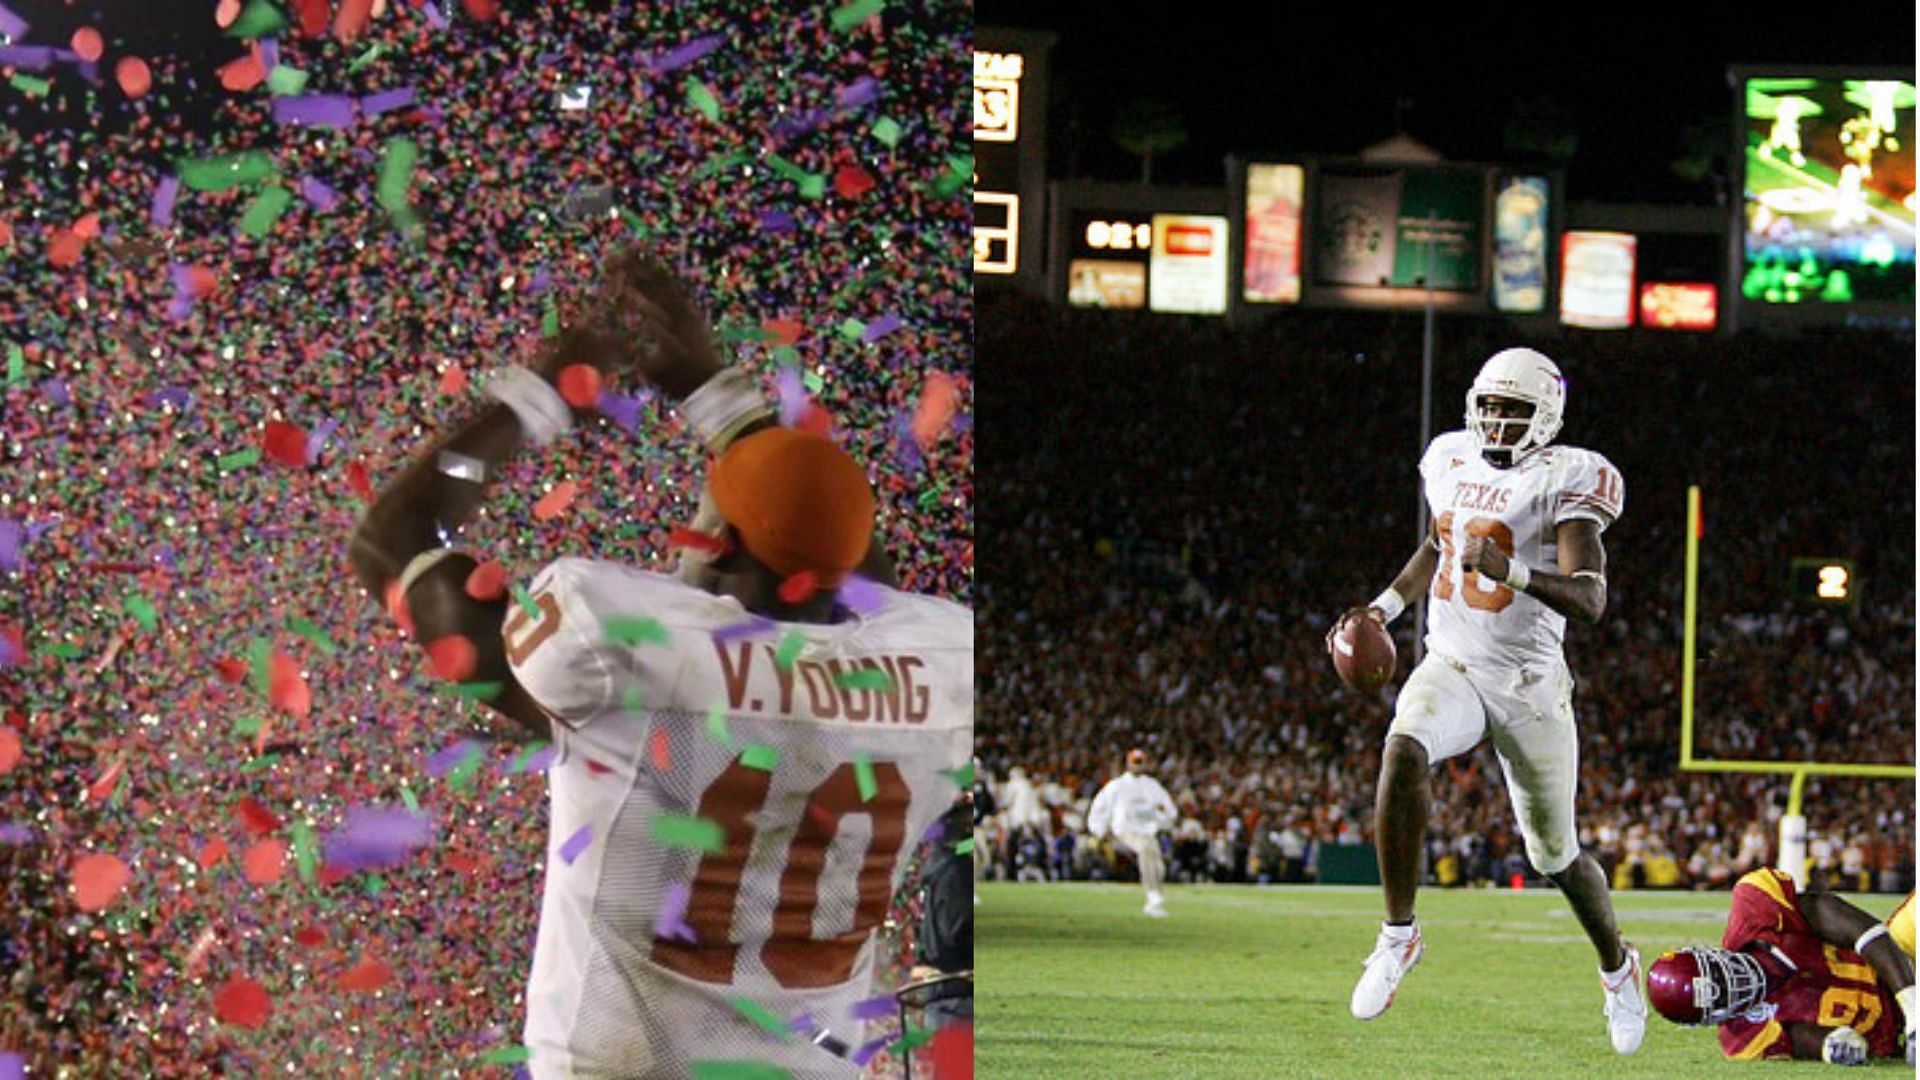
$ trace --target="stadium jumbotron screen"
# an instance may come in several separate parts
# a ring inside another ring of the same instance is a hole
[[[1915,241],[1914,182],[1915,85],[1909,80],[1825,77],[1769,77],[1756,73],[1745,77],[1742,89],[1744,171],[1741,297],[1759,304],[1845,304],[1863,301],[1913,304]]]

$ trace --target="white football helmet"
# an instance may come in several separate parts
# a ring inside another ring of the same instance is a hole
[[[1506,465],[1516,464],[1529,454],[1548,445],[1561,429],[1565,400],[1565,383],[1557,366],[1543,354],[1528,348],[1510,348],[1494,354],[1481,368],[1466,394],[1466,427],[1480,453],[1499,464],[1494,455],[1507,455]],[[1531,416],[1521,418],[1501,418],[1482,415],[1485,399],[1498,397],[1526,402],[1534,406]],[[1497,438],[1516,429],[1517,437]]]

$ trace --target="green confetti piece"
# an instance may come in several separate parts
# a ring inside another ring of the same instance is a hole
[[[903,133],[903,129],[900,124],[888,117],[879,117],[869,128],[871,134],[879,141],[891,149],[896,147]]]
[[[338,651],[337,647],[320,627],[308,620],[296,616],[289,619],[289,629],[311,642],[325,654],[332,655]]]
[[[871,761],[865,754],[856,757],[854,761],[856,784],[862,802],[870,802],[877,790],[877,786]]]
[[[824,380],[816,371],[808,370],[803,372],[803,383],[811,393],[818,395],[824,387]]]
[[[61,659],[75,659],[84,654],[84,650],[78,645],[64,642],[47,647],[42,654]]]
[[[258,734],[263,725],[263,719],[257,716],[244,716],[234,721],[234,733],[243,737],[252,737]]]
[[[688,104],[706,117],[709,121],[718,122],[720,114],[720,104],[710,89],[698,79],[690,77],[685,84]]]
[[[799,181],[798,190],[802,197],[813,200],[817,200],[825,196],[826,184],[826,179],[823,175],[810,174]]]
[[[846,32],[862,24],[885,9],[884,0],[856,0],[832,12],[831,22],[834,29],[839,32]]]
[[[376,896],[383,892],[386,886],[384,877],[377,874],[368,874],[364,882],[364,890],[368,896]]]
[[[741,763],[747,767],[768,772],[774,771],[778,762],[778,751],[774,747],[756,744],[746,747],[741,756]]]
[[[313,829],[307,821],[301,819],[294,822],[291,828],[294,858],[301,880],[309,885],[314,884],[316,857]]]
[[[157,628],[157,612],[153,605],[141,595],[134,594],[127,597],[124,602],[124,608],[146,631],[151,632]]]
[[[608,642],[628,646],[650,643],[668,645],[671,637],[665,626],[656,619],[630,616],[617,616],[603,620],[602,629]]]
[[[272,647],[269,639],[256,637],[249,642],[249,657],[251,664],[253,686],[256,692],[263,696],[268,695],[270,690],[270,668]]]
[[[724,831],[719,824],[706,818],[660,812],[650,820],[650,829],[653,839],[662,845],[691,848],[708,853],[718,853],[724,849],[725,841]]]
[[[898,1044],[898,1049],[904,1054],[930,1042],[934,1034],[931,1028],[915,1025],[909,1025],[905,1036]]]
[[[790,1034],[784,1021],[778,1016],[760,1004],[747,998],[737,996],[729,998],[730,1003],[737,1012],[767,1032],[784,1039]]]
[[[270,767],[278,761],[280,756],[277,752],[253,759],[240,767],[239,772],[245,774],[256,772]]]
[[[421,809],[416,795],[405,785],[400,786],[400,793],[403,803],[407,806],[409,810],[418,813]]]
[[[279,30],[286,25],[285,17],[278,8],[267,0],[251,0],[226,31],[227,36],[243,39],[253,39],[266,36]]]
[[[523,1063],[531,1060],[531,1053],[528,1047],[521,1045],[515,1045],[495,1049],[482,1056],[481,1063],[506,1065]]]
[[[835,681],[840,688],[888,691],[894,689],[894,681],[883,669],[862,667],[841,673]]]
[[[735,1061],[693,1061],[691,1065],[690,1080],[791,1080],[791,1075],[788,1071],[763,1062]]]
[[[975,776],[975,767],[971,761],[962,767],[950,770],[942,770],[941,774],[949,777],[956,786],[963,788],[969,788],[973,785]]]
[[[707,720],[707,727],[709,735],[721,744],[730,747],[734,744],[727,726],[727,713],[724,705],[717,703],[708,709]]]
[[[717,335],[721,341],[762,341],[773,340],[776,335],[757,323],[749,322],[728,322],[722,324],[718,331]]]
[[[974,838],[968,837],[957,844],[956,843],[954,850],[957,855],[970,855],[974,847]]]
[[[473,775],[484,761],[485,754],[477,747],[473,747],[446,775],[447,782],[455,791],[463,791]]]
[[[804,647],[806,638],[798,632],[790,630],[782,638],[776,650],[775,659],[776,666],[783,671],[791,669],[797,657]]]
[[[381,55],[383,48],[381,44],[376,42],[352,62],[347,69],[349,74],[355,73]]]
[[[858,340],[864,333],[867,327],[862,320],[850,317],[841,323],[837,332],[845,339],[851,341]]]
[[[476,701],[490,701],[502,691],[504,686],[501,681],[484,682],[459,683],[449,688],[451,692],[465,700]]]
[[[637,237],[645,239],[650,235],[650,231],[641,219],[629,209],[622,207],[619,211],[621,219]]]
[[[515,772],[525,771],[529,761],[537,754],[548,747],[549,743],[545,740],[535,739],[516,756],[510,767],[510,771]]]
[[[771,351],[771,356],[777,364],[790,367],[800,364],[800,357],[797,349],[789,344],[777,347]]]
[[[380,164],[377,185],[377,200],[382,207],[396,214],[407,208],[412,173],[418,158],[418,148],[412,141],[404,138],[394,138],[386,144]]]
[[[934,193],[940,197],[948,197],[955,194],[971,180],[973,162],[972,155],[954,155],[947,158],[948,170],[934,183]]]
[[[510,584],[510,590],[516,602],[524,613],[535,622],[540,621],[540,610],[522,585],[516,582]]]
[[[183,160],[177,163],[176,170],[183,186],[195,191],[212,192],[224,191],[258,182],[273,173],[271,159],[263,152],[253,151],[206,158]]]
[[[725,171],[730,168],[749,163],[754,160],[753,156],[740,151],[712,157],[697,170],[696,175],[705,178]]]
[[[622,691],[622,708],[629,712],[639,712],[644,710],[644,690],[638,685],[630,685]]]
[[[288,96],[300,94],[305,88],[309,77],[306,72],[282,65],[276,67],[267,74],[266,83],[271,94],[275,96]]]
[[[27,75],[22,73],[15,73],[11,80],[11,85],[30,97],[44,97],[49,93],[51,84],[47,79]]]
[[[556,307],[549,305],[544,312],[542,322],[542,329],[543,337],[550,339],[557,337],[559,333],[559,315]]]
[[[7,384],[12,385],[22,382],[26,379],[24,351],[17,343],[9,342],[7,348],[8,355],[7,378]]]
[[[945,493],[943,488],[934,488],[923,492],[918,499],[919,508],[924,511],[932,510],[937,504],[940,498]]]
[[[252,447],[229,454],[220,456],[217,460],[218,470],[226,472],[257,463],[262,453],[258,447]]]
[[[797,182],[802,180],[811,174],[799,166],[789,161],[777,154],[769,154],[766,159],[766,163],[773,172],[789,180]]]
[[[264,189],[250,202],[241,220],[240,229],[256,239],[263,239],[292,203],[293,194],[289,189],[276,185]]]

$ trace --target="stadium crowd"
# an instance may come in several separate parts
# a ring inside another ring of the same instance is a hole
[[[995,550],[979,588],[981,705],[976,744],[996,810],[986,829],[992,875],[1036,879],[1104,877],[1133,871],[1085,831],[1087,804],[1130,747],[1144,747],[1183,815],[1166,840],[1173,880],[1314,881],[1326,852],[1371,840],[1374,784],[1393,693],[1414,656],[1412,615],[1393,626],[1402,670],[1375,698],[1344,689],[1324,653],[1323,633],[1336,615],[1389,582],[1416,543],[1422,315],[1294,311],[1238,330],[1216,320],[1054,307],[1008,294],[981,294],[975,346],[997,375],[980,391],[995,422],[981,526]],[[1777,336],[1559,332],[1519,342],[1499,320],[1442,316],[1437,329],[1433,431],[1457,429],[1467,381],[1488,354],[1515,343],[1536,346],[1560,363],[1570,385],[1563,442],[1604,452],[1625,475],[1626,513],[1606,535],[1610,606],[1601,626],[1567,631],[1582,741],[1578,812],[1583,838],[1621,885],[1726,887],[1743,871],[1774,858],[1787,778],[1677,771],[1685,489],[1703,488],[1701,630],[1696,751],[1700,757],[1912,764],[1914,738],[1912,337],[1860,331]],[[1909,889],[1914,878],[1911,781],[1810,778],[1805,793],[1813,873],[1845,888]],[[1436,768],[1427,875],[1443,885],[1532,879],[1490,748]],[[1789,602],[1788,566],[1797,555],[1854,559],[1861,597],[1856,610],[1803,610]]]
[[[94,1075],[505,1073],[528,1057],[520,1035],[548,836],[539,747],[496,741],[485,709],[446,691],[346,569],[347,538],[366,500],[423,442],[480,403],[479,380],[550,336],[610,245],[650,237],[693,280],[726,348],[758,376],[790,422],[827,424],[870,468],[880,495],[884,539],[906,589],[972,601],[969,216],[951,151],[965,142],[970,18],[965,6],[806,8],[463,2],[342,4],[248,5],[255,70],[227,72],[203,54],[146,56],[152,89],[137,95],[117,84],[118,45],[95,66],[64,47],[77,9],[10,32],[0,151],[0,750],[0,1071]],[[495,512],[461,539],[524,580],[557,555],[592,555],[666,568],[673,528],[691,519],[702,459],[679,419],[639,386],[608,386],[598,421],[500,476]],[[329,848],[355,812],[404,809],[428,833],[372,869],[339,866]],[[911,962],[912,888],[881,937],[883,978],[897,984]],[[896,1045],[866,1048],[877,1071],[898,1066]]]

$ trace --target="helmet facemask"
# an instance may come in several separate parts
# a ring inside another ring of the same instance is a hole
[[[1763,1002],[1767,991],[1767,977],[1759,959],[1746,953],[1711,947],[1692,947],[1676,951],[1673,957],[1687,957],[1693,961],[1695,971],[1691,980],[1691,1003],[1698,1012],[1697,1020],[1677,1019],[1663,1008],[1662,1012],[1678,1022],[1702,1025],[1718,1025],[1750,1011]]]
[[[1565,400],[1565,385],[1557,367],[1546,357],[1530,349],[1517,348],[1502,351],[1486,361],[1467,392],[1465,426],[1481,455],[1496,467],[1507,468],[1549,444],[1559,433]],[[1526,416],[1489,414],[1490,406],[1501,401],[1530,406]]]

